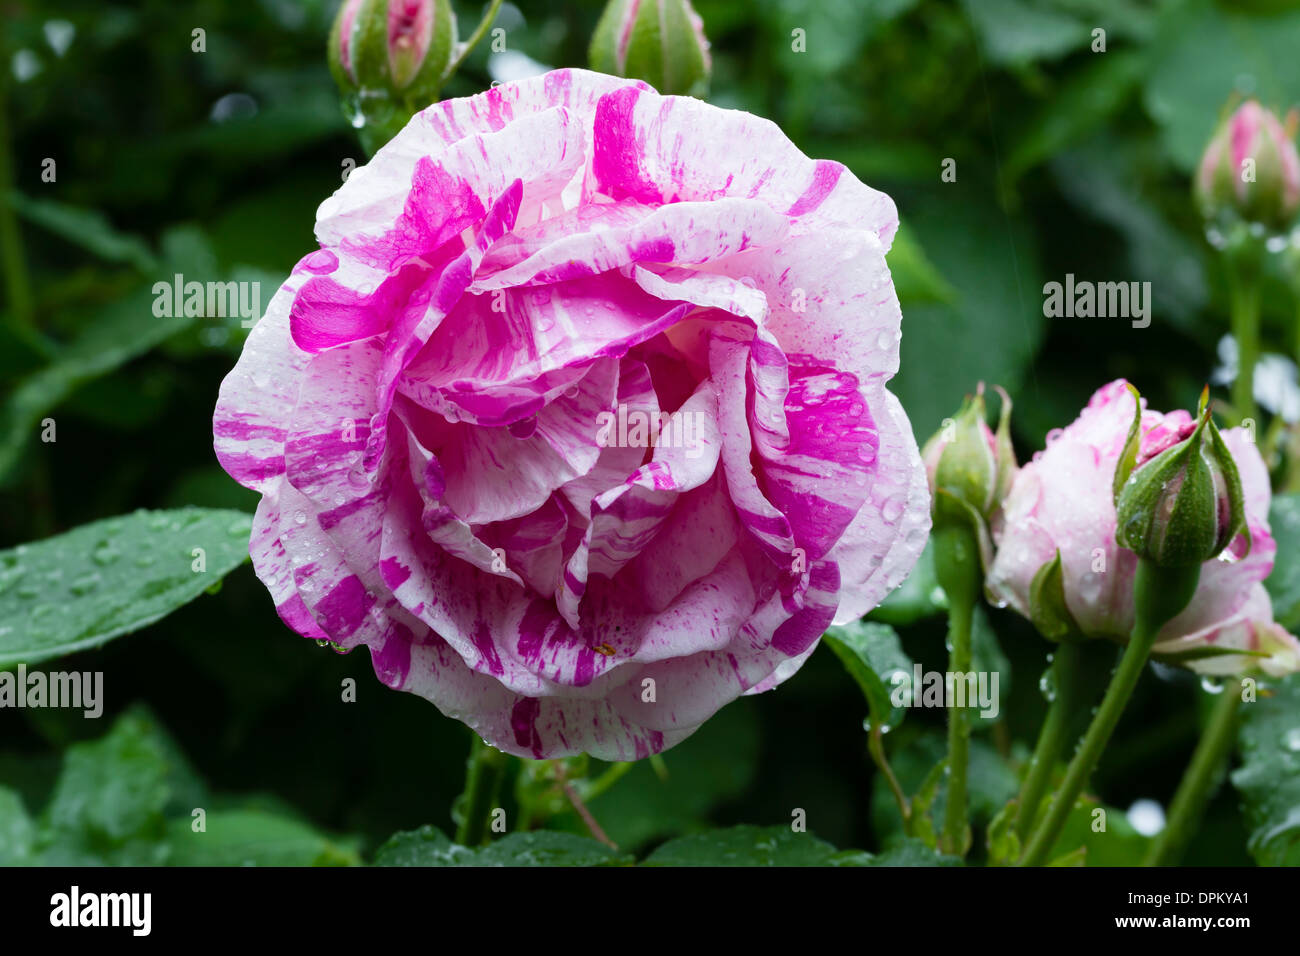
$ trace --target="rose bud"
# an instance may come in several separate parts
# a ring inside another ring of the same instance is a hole
[[[1000,418],[996,435],[987,425],[983,386],[980,382],[976,395],[967,397],[957,415],[945,422],[941,428],[925,445],[922,455],[931,491],[935,527],[950,522],[970,522],[977,534],[986,568],[991,558],[990,526],[998,517],[1001,502],[1009,489],[1017,468],[1009,433],[1011,402],[1006,393],[998,387],[1002,401]]]
[[[1141,410],[1136,444],[1132,441],[1135,397],[1125,380],[1117,380],[1100,389],[1073,423],[1048,435],[1047,447],[1019,470],[1002,505],[1003,520],[993,534],[998,549],[986,584],[997,602],[1011,606],[1036,624],[1048,617],[1050,636],[1100,638],[1125,643],[1135,624],[1134,583],[1139,555],[1117,542],[1116,475],[1121,459],[1129,463],[1121,485],[1158,462],[1161,455],[1199,432],[1198,443],[1214,445],[1214,433],[1186,411],[1159,413],[1136,399]],[[1209,675],[1237,674],[1256,668],[1275,675],[1300,669],[1300,644],[1275,622],[1263,582],[1272,570],[1277,547],[1268,526],[1271,495],[1268,469],[1245,428],[1231,428],[1219,435],[1222,448],[1207,453],[1232,458],[1239,480],[1244,529],[1221,551],[1202,563],[1195,592],[1188,606],[1160,629],[1151,657]],[[1206,465],[1218,496],[1233,497],[1226,471],[1219,485],[1212,466]],[[1209,552],[1225,535],[1221,506],[1215,505],[1215,541],[1202,549]],[[1166,528],[1160,545],[1171,546]]]
[[[346,0],[335,21],[328,48],[329,65],[344,99],[344,112],[360,131],[369,152],[383,144],[403,126],[415,111],[436,100],[448,73],[456,40],[456,22],[448,0]]]
[[[1252,99],[1243,104],[1221,125],[1207,146],[1194,181],[1194,195],[1204,217],[1215,224],[1238,219],[1261,224],[1274,231],[1285,229],[1294,217],[1300,202],[1300,161],[1294,141],[1296,117],[1292,112],[1285,127],[1274,114]]]
[[[1245,528],[1243,495],[1237,467],[1209,413],[1206,392],[1203,396],[1198,423],[1180,430],[1191,432],[1135,468],[1133,464],[1140,449],[1140,405],[1128,441],[1117,468],[1115,488],[1118,543],[1163,567],[1192,567],[1219,555]]]
[[[967,397],[956,417],[948,421],[926,444],[922,453],[932,493],[943,490],[986,519],[991,518],[1014,477],[1016,463],[1009,435],[1010,399],[1001,388],[997,389],[1002,398],[1002,410],[996,435],[987,425],[983,386],[980,382],[976,395]]]
[[[702,96],[706,93],[711,72],[711,58],[702,20],[687,0],[610,0],[596,28],[589,51],[589,62],[593,69],[614,75],[645,80],[663,94]]]

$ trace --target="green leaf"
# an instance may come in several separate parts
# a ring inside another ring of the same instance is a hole
[[[1045,332],[1041,290],[1043,283],[1036,255],[1037,243],[1022,218],[1012,218],[991,200],[989,184],[980,182],[978,169],[958,164],[958,181],[944,185],[939,199],[935,190],[901,193],[899,202],[931,261],[957,295],[953,302],[915,302],[905,312],[899,374],[891,384],[907,412],[916,435],[932,434],[980,381],[998,383],[1016,395]]]
[[[879,606],[868,614],[866,619],[896,626],[905,626],[927,618],[939,617],[947,612],[947,597],[939,585],[934,568],[932,538],[927,540],[918,562],[909,576],[898,588],[891,592]]]
[[[933,302],[952,303],[957,299],[957,293],[927,257],[919,241],[908,226],[901,223],[886,258],[898,297],[904,305],[914,302]]]
[[[893,728],[901,722],[905,713],[904,707],[894,705],[892,698],[896,687],[911,683],[913,662],[902,649],[897,633],[889,625],[860,621],[828,629],[823,639],[840,660],[867,700],[872,724],[880,724]]]
[[[832,865],[844,866],[906,867],[961,866],[963,862],[957,857],[941,853],[921,840],[914,838],[903,838],[890,845],[888,849],[878,854],[870,854],[859,851],[843,851],[832,858]]]
[[[633,859],[592,839],[557,831],[538,831],[509,834],[482,848],[473,848],[456,845],[434,826],[424,826],[417,830],[397,833],[378,849],[374,863],[378,866],[427,866],[432,867],[465,866],[609,866],[631,865]]]
[[[1278,866],[1300,866],[1300,674],[1292,674],[1281,680],[1268,682],[1256,701],[1242,704],[1238,743],[1243,765],[1232,774],[1232,780],[1243,800],[1247,823],[1252,830],[1248,848],[1259,865]]]
[[[1116,51],[1095,57],[1090,65],[1071,74],[1069,79],[1044,102],[1012,148],[1003,169],[1005,181],[1012,184],[1029,169],[1081,140],[1108,120],[1126,104],[1144,75],[1146,63],[1144,57],[1130,51]]]
[[[199,596],[247,559],[251,518],[244,513],[227,510],[186,508],[173,511],[141,511],[88,524],[63,534],[0,552],[0,622],[20,622],[23,626],[0,623],[0,667],[35,662],[101,645],[110,639],[143,628]],[[205,570],[194,570],[201,556]]]
[[[667,842],[653,852],[642,864],[648,866],[829,866],[837,852],[835,847],[809,833],[795,833],[787,826],[760,827],[749,825],[740,826],[681,837]]]
[[[19,794],[5,787],[0,787],[0,867],[23,865],[32,862],[36,830]]]
[[[425,825],[416,830],[397,832],[379,847],[375,854],[374,865],[400,867],[449,865],[442,861],[452,856],[454,850],[464,851],[461,855],[474,853],[467,848],[455,846],[445,833],[431,825]]]
[[[1271,532],[1277,543],[1276,562],[1265,584],[1272,600],[1275,620],[1293,633],[1300,630],[1300,493],[1274,495],[1270,510]]]
[[[166,839],[170,851],[169,864],[184,866],[321,866],[354,865],[360,862],[354,849],[338,845],[306,823],[287,817],[258,810],[233,810],[207,813],[204,822],[205,830],[195,833],[193,817],[185,817],[168,821]]]
[[[767,35],[783,49],[785,56],[768,54],[772,69],[786,63],[791,72],[806,70],[812,79],[819,80],[851,66],[861,54],[862,46],[872,28],[906,9],[909,4],[900,0],[886,0],[865,5],[858,0],[783,0],[779,3],[753,4],[752,8],[767,21]],[[807,40],[807,51],[795,57],[790,57],[791,30],[796,28],[804,29]],[[712,22],[706,15],[706,32]],[[728,6],[744,6],[732,3]]]
[[[98,210],[86,209],[47,199],[32,199],[14,191],[9,193],[8,200],[11,207],[28,221],[108,261],[130,264],[142,273],[151,274],[157,271],[158,264],[148,245],[141,237],[120,232],[114,229],[106,216]]]
[[[1151,839],[1137,832],[1129,822],[1124,811],[1102,804],[1090,797],[1082,797],[1071,811],[1051,854],[1052,865],[1121,866],[1139,866],[1145,858]]]
[[[1053,178],[1060,191],[1083,216],[1111,225],[1125,239],[1127,263],[1133,276],[1160,275],[1162,281],[1151,284],[1152,316],[1165,319],[1192,335],[1208,324],[1209,342],[1221,335],[1217,317],[1208,322],[1202,314],[1209,298],[1205,262],[1208,246],[1172,225],[1160,207],[1153,202],[1148,185],[1150,179],[1167,175],[1165,165],[1158,161],[1158,153],[1143,140],[1135,141],[1106,132],[1069,151],[1059,153],[1050,161]]]
[[[63,768],[45,815],[51,829],[84,839],[88,845],[121,844],[131,838],[160,833],[171,790],[169,780],[172,770],[165,743],[150,716],[140,711],[131,711],[119,718],[106,735],[97,740],[73,745],[66,753]]]
[[[0,479],[5,478],[19,460],[28,441],[34,438],[43,417],[65,399],[81,384],[113,370],[149,350],[197,320],[185,317],[157,318],[152,313],[154,297],[149,287],[141,287],[114,303],[92,314],[78,337],[59,353],[52,363],[19,382],[0,411]]]
[[[68,344],[57,351],[49,364],[19,381],[0,410],[0,481],[6,480],[20,460],[28,442],[34,440],[46,414],[66,400],[81,385],[118,368],[149,351],[200,321],[196,316],[155,316],[153,284],[140,285],[108,306],[86,310],[88,315],[78,314],[77,333]],[[161,238],[161,270],[169,279],[178,273],[196,280],[221,280],[212,251],[203,232],[192,226],[180,226],[169,229]],[[58,437],[68,440],[66,430]]]
[[[986,56],[995,63],[1014,66],[1041,60],[1055,59],[1087,44],[1091,37],[1090,28],[1073,17],[1041,4],[1032,4],[1019,0],[963,0],[963,5],[975,28]]]

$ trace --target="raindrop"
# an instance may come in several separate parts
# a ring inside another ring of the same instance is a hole
[[[1300,728],[1293,728],[1284,735],[1283,744],[1289,751],[1296,752],[1300,752]]]
[[[1051,702],[1055,701],[1057,692],[1052,669],[1044,672],[1039,681],[1039,690],[1047,701]]]
[[[43,67],[39,57],[32,51],[28,49],[20,49],[15,52],[12,58],[11,65],[12,73],[19,83],[25,83],[40,73]]]
[[[66,20],[58,19],[53,19],[43,23],[43,32],[47,42],[56,55],[62,57],[70,46],[75,36],[76,30],[75,25]]]
[[[83,596],[93,591],[99,584],[102,578],[97,572],[80,577],[69,585],[70,592],[75,596]]]
[[[210,120],[215,123],[221,123],[236,119],[244,119],[253,117],[258,113],[258,107],[256,101],[246,93],[232,93],[221,97],[213,105],[210,111]]]
[[[1156,835],[1164,829],[1166,821],[1164,809],[1158,802],[1148,799],[1138,799],[1130,806],[1126,813],[1126,817],[1128,821],[1139,834],[1149,837]]]

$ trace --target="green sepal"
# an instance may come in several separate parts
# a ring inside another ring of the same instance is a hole
[[[1029,595],[1029,608],[1031,621],[1042,636],[1052,641],[1072,641],[1084,639],[1084,635],[1069,609],[1065,595],[1062,559],[1058,548],[1052,561],[1045,564],[1036,572],[1030,586]]]
[[[1117,464],[1113,482],[1113,497],[1117,505],[1122,490],[1136,466],[1137,455],[1140,449],[1142,405],[1139,392],[1133,385],[1127,384],[1128,389],[1135,399],[1135,415]]]

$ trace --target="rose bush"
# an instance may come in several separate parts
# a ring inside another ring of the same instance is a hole
[[[1126,641],[1134,625],[1134,580],[1138,555],[1116,543],[1117,522],[1113,494],[1114,473],[1134,418],[1134,398],[1125,381],[1119,379],[1099,389],[1073,424],[1048,435],[1047,447],[1020,470],[1003,505],[1005,520],[995,533],[997,552],[987,581],[990,593],[1029,617],[1031,585],[1037,572],[1059,555],[1065,601],[1072,619],[1084,635]],[[1262,582],[1273,568],[1276,547],[1268,522],[1271,493],[1266,466],[1245,428],[1224,430],[1223,438],[1240,472],[1248,533],[1239,534],[1221,555],[1203,563],[1197,589],[1190,604],[1162,628],[1152,655],[1183,658],[1187,666],[1206,675],[1231,675],[1257,667],[1275,676],[1300,669],[1300,642],[1273,621],[1271,602]],[[1196,430],[1196,420],[1184,410],[1163,414],[1147,408],[1143,400],[1137,469]],[[1225,650],[1246,650],[1262,656],[1218,653]]]
[[[255,567],[285,622],[303,635],[348,649],[366,644],[382,682],[423,696],[503,750],[539,759],[584,751],[605,759],[637,759],[681,741],[728,700],[776,686],[799,668],[829,624],[858,618],[908,575],[926,539],[930,515],[926,479],[905,413],[885,385],[897,370],[901,315],[884,257],[898,223],[892,201],[833,162],[806,159],[771,122],[600,74],[564,70],[428,107],[318,210],[318,249],[303,259],[275,296],[222,387],[214,421],[216,453],[231,476],[262,494],[250,543]],[[657,423],[641,441],[597,425],[615,413]]]

